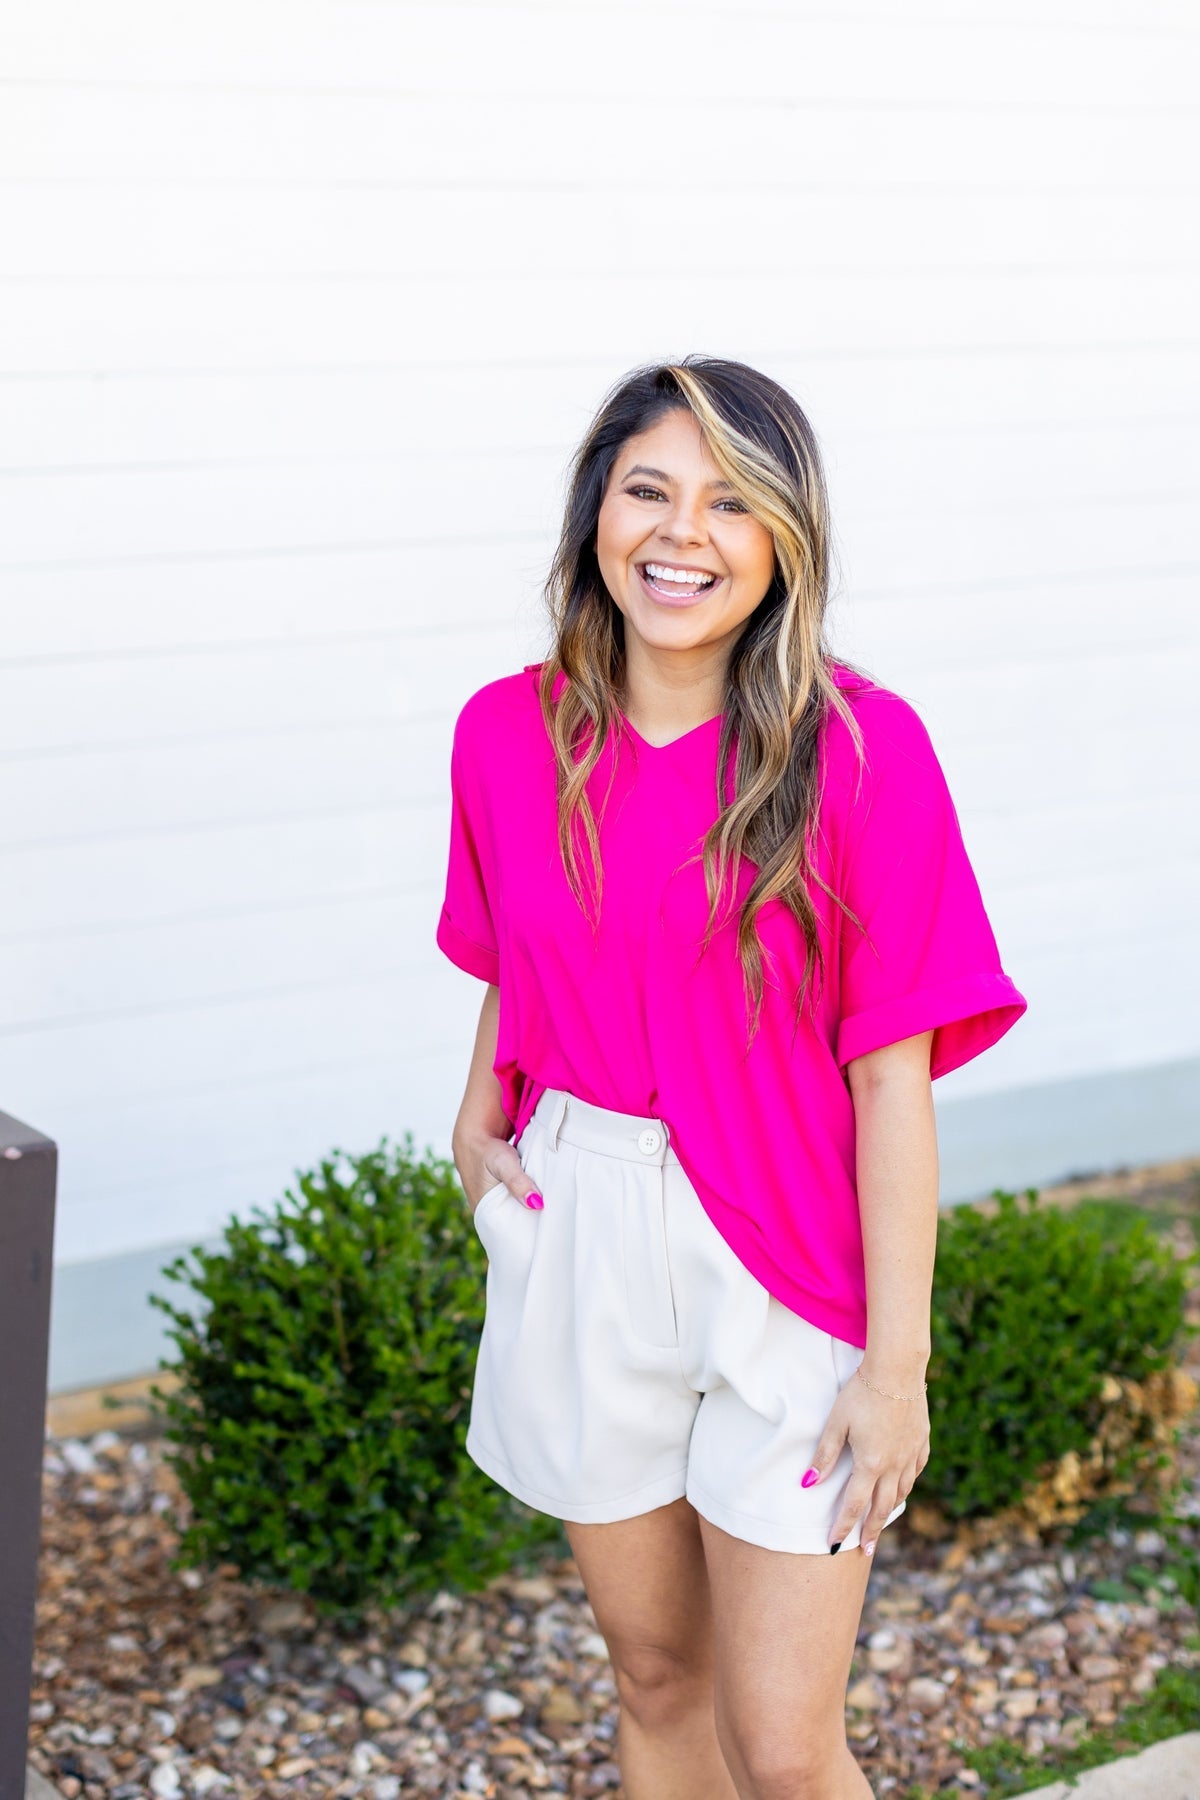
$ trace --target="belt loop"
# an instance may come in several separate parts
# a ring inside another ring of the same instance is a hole
[[[558,1146],[558,1135],[568,1109],[569,1097],[566,1091],[562,1090],[557,1101],[552,1121],[549,1127],[552,1148],[557,1152]]]

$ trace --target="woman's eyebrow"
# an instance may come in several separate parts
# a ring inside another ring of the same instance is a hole
[[[673,478],[661,470],[642,465],[634,465],[623,475],[622,480],[629,480],[633,475],[640,474],[645,475],[664,483],[670,484]],[[715,479],[706,485],[711,489],[730,489],[732,484],[722,479]]]

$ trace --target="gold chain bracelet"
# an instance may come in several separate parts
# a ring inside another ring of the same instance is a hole
[[[868,1387],[884,1396],[904,1400],[909,1400],[919,1398],[920,1394],[903,1395],[890,1393],[886,1390],[879,1388],[864,1375],[858,1367],[855,1372]],[[923,1381],[921,1393],[927,1393],[928,1383]]]

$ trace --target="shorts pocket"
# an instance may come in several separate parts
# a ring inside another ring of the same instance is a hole
[[[482,1214],[496,1202],[509,1193],[507,1185],[504,1181],[500,1181],[487,1190],[477,1203],[471,1214],[472,1223],[477,1224]]]
[[[839,1392],[852,1377],[865,1356],[866,1350],[828,1333],[830,1351]]]

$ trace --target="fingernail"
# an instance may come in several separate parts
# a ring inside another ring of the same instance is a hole
[[[526,1203],[529,1208],[533,1210],[542,1210],[544,1207],[544,1200],[540,1193],[532,1192],[526,1198]]]
[[[802,1476],[801,1485],[806,1488],[814,1484],[819,1478],[819,1469],[811,1468]]]
[[[864,1554],[869,1555],[873,1553],[875,1546],[875,1542],[873,1539],[872,1541],[863,1545]]]
[[[830,1554],[839,1552],[842,1540],[838,1540],[830,1546]]]

